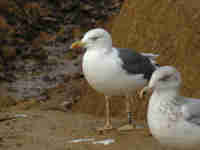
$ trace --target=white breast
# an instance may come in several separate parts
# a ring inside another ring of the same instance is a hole
[[[142,88],[146,83],[146,80],[142,79],[143,75],[128,75],[121,67],[122,62],[121,61],[118,57],[118,55],[117,51],[107,52],[103,52],[103,49],[101,52],[97,50],[92,50],[86,52],[83,58],[83,72],[85,76],[85,77],[91,86],[96,90],[106,95],[122,95],[133,92],[134,91],[138,88]]]

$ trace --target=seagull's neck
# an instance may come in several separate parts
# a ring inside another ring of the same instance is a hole
[[[179,89],[177,88],[173,88],[169,89],[160,89],[162,90],[158,89],[160,90],[155,90],[155,92],[153,94],[154,96],[159,97],[161,97],[157,99],[159,99],[163,101],[163,102],[166,101],[174,103],[176,101],[176,97],[178,97],[180,92],[179,93]]]
[[[155,90],[152,95],[150,99],[148,111],[149,111],[148,115],[151,119],[152,118],[152,114],[154,115],[155,113],[155,117],[157,116],[161,116],[161,120],[164,119],[164,120],[166,119],[165,116],[168,119],[172,117],[173,119],[174,115],[172,115],[177,113],[171,113],[177,111],[176,107],[180,105],[178,104],[181,104],[180,98],[179,100],[177,91],[171,90],[166,91],[162,90],[157,91]]]
[[[113,48],[112,50],[112,45],[95,45],[91,47],[88,47],[87,49],[88,53],[90,51],[97,51],[103,53],[107,53],[112,52]]]

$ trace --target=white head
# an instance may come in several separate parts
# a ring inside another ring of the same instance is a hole
[[[87,50],[91,50],[95,48],[111,48],[112,46],[112,39],[109,33],[103,29],[101,28],[95,28],[97,29],[88,30],[90,31],[86,32],[84,36],[81,40],[82,41],[78,41],[72,44],[71,48],[75,48],[80,47],[86,48]]]
[[[181,78],[180,73],[176,70],[177,69],[171,66],[164,66],[159,68],[153,73],[150,81],[148,87],[152,88],[156,90],[163,90],[174,89],[174,88],[176,89],[180,87],[181,83]]]
[[[140,94],[142,98],[145,92],[162,91],[167,91],[171,90],[175,91],[179,90],[179,88],[181,84],[181,78],[180,74],[174,67],[170,66],[164,66],[159,68],[153,73],[148,85],[144,88],[143,89]]]

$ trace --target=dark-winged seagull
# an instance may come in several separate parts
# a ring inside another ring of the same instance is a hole
[[[134,128],[131,117],[131,111],[130,107],[131,101],[129,98],[135,93],[137,89],[143,88],[147,83],[150,78],[156,67],[152,58],[159,56],[154,54],[144,53],[141,54],[126,48],[116,48],[112,46],[112,39],[109,33],[103,29],[97,28],[89,31],[85,34],[81,41],[74,42],[71,46],[71,48],[75,48],[82,47],[86,49],[86,51],[83,57],[83,61],[82,65],[83,73],[86,79],[91,86],[97,91],[105,95],[106,103],[106,121],[105,125],[103,129],[112,129],[111,120],[111,111],[110,96],[120,96],[124,95],[128,99],[126,102],[126,107],[128,115],[128,125],[124,126],[124,128],[120,128],[121,130],[125,129],[132,129]]]
[[[169,66],[165,66],[159,68],[154,72],[150,81],[148,85],[141,91],[140,96],[143,96],[144,93],[149,91],[153,92],[152,96],[150,97],[150,101],[148,107],[148,113],[147,117],[148,121],[148,125],[153,136],[161,142],[165,146],[182,150],[200,150],[200,99],[197,99],[180,96],[179,92],[181,84],[181,78],[180,73],[173,67]]]

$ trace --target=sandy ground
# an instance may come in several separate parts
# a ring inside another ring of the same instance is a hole
[[[97,133],[94,128],[102,126],[104,122],[103,118],[99,118],[92,116],[88,114],[83,114],[71,112],[65,112],[53,110],[42,110],[38,107],[36,108],[32,108],[28,110],[24,110],[16,108],[7,110],[7,111],[1,114],[1,118],[5,118],[8,116],[13,116],[17,114],[22,114],[26,115],[20,118],[8,120],[4,120],[0,119],[0,149],[5,150],[45,150],[110,150],[121,150],[122,148],[128,150],[163,150],[159,144],[155,139],[150,136],[146,130],[140,130],[128,132],[119,132],[116,130],[102,134]],[[107,145],[99,144],[94,144],[91,142],[73,143],[69,143],[69,141],[74,139],[78,139],[80,138],[95,138],[96,141],[103,140],[111,138],[116,141],[112,144]],[[126,122],[125,120],[121,120],[114,118],[113,123],[114,127],[119,127]]]
[[[0,122],[0,150],[55,150],[120,150],[123,148],[127,150],[162,150],[160,145],[149,133],[147,129],[140,129],[129,132],[120,132],[116,130],[102,134],[98,133],[94,128],[102,127],[104,123],[105,109],[104,97],[97,93],[86,84],[85,80],[81,78],[68,80],[67,83],[59,85],[58,87],[49,91],[48,95],[49,99],[45,101],[37,101],[34,99],[27,101],[13,102],[7,97],[1,97]],[[113,127],[118,128],[127,123],[127,121],[123,99],[123,98],[113,98],[112,107]],[[134,103],[134,107],[133,111],[137,120],[144,120],[147,101],[135,100]],[[94,144],[91,142],[73,143],[69,143],[70,140],[79,139],[81,138],[93,138],[96,140],[94,141],[105,140],[110,138],[116,141],[113,143],[108,145],[98,144]],[[62,106],[63,102],[71,102],[72,106],[67,107]],[[147,125],[142,121],[137,121],[140,124]],[[0,90],[2,95],[7,92]],[[14,118],[16,114],[20,118]]]

